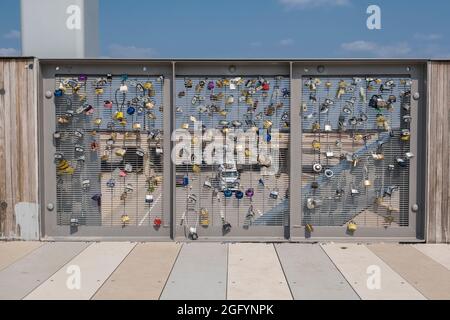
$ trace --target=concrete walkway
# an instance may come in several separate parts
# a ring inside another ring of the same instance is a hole
[[[274,244],[244,243],[240,244],[198,243],[179,244],[175,243],[56,243],[10,242],[0,244],[0,300],[22,299],[37,300],[61,299],[82,300],[96,299],[101,300],[131,299],[200,300],[354,300],[406,299],[417,300],[429,299],[433,300],[450,299],[450,245],[405,245],[383,244],[374,245],[342,244]]]

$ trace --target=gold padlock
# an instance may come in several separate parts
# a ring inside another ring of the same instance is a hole
[[[133,130],[138,131],[142,130],[141,129],[141,124],[136,122],[136,123],[133,124]]]
[[[315,132],[320,131],[321,127],[319,122],[314,122],[312,126],[312,131]]]
[[[115,152],[116,156],[123,157],[125,156],[126,152],[126,150],[122,148],[119,148],[115,150]]]
[[[199,174],[201,171],[201,169],[199,165],[195,164],[194,164],[192,168],[192,171],[197,174]]]
[[[218,113],[222,116],[227,116],[228,112],[226,110],[222,110]]]
[[[109,159],[110,154],[108,150],[105,150],[102,155],[101,158],[102,161],[108,161]]]
[[[151,90],[153,87],[153,83],[151,82],[145,82],[143,86],[145,90]]]
[[[146,109],[150,110],[154,108],[155,105],[154,102],[150,101],[146,103],[145,104]]]
[[[272,121],[268,120],[265,120],[263,124],[263,128],[267,130],[268,129],[270,129],[273,125]]]
[[[321,143],[319,141],[315,140],[312,143],[312,148],[317,151],[319,151],[321,148]]]
[[[314,229],[312,225],[310,224],[306,224],[305,228],[308,233],[310,233],[314,232]]]
[[[352,221],[348,223],[347,228],[347,229],[349,233],[353,233],[356,232],[357,228],[357,224],[354,222]]]
[[[188,123],[184,123],[181,125],[181,129],[185,129],[185,130],[189,129],[189,124]]]
[[[123,224],[128,224],[130,221],[130,217],[127,215],[125,214],[121,216],[121,220]]]
[[[246,157],[250,157],[251,156],[251,152],[249,148],[246,148],[244,152],[245,156]]]
[[[369,179],[365,179],[364,182],[364,186],[366,187],[370,187],[372,184],[370,180]]]
[[[100,118],[98,118],[94,120],[94,124],[98,126],[100,126],[102,123],[102,119]]]
[[[104,93],[104,89],[102,88],[95,88],[95,93],[96,95],[100,95]]]

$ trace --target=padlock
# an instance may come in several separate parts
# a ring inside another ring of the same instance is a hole
[[[385,156],[384,158],[384,154],[379,153],[376,153],[372,154],[372,158],[376,161],[379,161],[384,160]]]
[[[91,185],[90,180],[84,180],[83,179],[82,184],[83,189],[88,189]]]
[[[231,105],[235,102],[234,97],[235,96],[231,95],[227,97],[226,102],[227,105]]]
[[[123,225],[125,225],[129,223],[130,221],[130,217],[127,215],[125,214],[121,216],[121,221]]]
[[[230,232],[231,232],[232,227],[230,223],[225,221],[224,219],[222,222],[222,230],[224,234],[226,234]]]
[[[277,200],[279,196],[279,190],[277,189],[275,189],[271,191],[269,197],[273,200]]]
[[[156,217],[153,222],[153,226],[156,228],[160,228],[162,225],[162,219],[160,217]]]
[[[365,179],[364,181],[364,185],[366,188],[371,186],[372,184],[370,180],[369,179]]]
[[[198,238],[197,229],[194,227],[190,227],[189,232],[189,237],[190,239],[196,241],[194,240],[198,240],[199,236]]]
[[[328,133],[332,132],[332,126],[330,122],[329,121],[325,124],[324,129],[324,131]]]
[[[100,126],[102,123],[102,119],[101,118],[97,118],[94,120],[94,124],[98,126]]]
[[[405,153],[405,155],[406,159],[410,160],[410,159],[414,158],[415,155],[413,153],[409,152]]]
[[[306,204],[306,205],[309,210],[313,210],[318,208],[321,207],[322,203],[322,201],[312,198],[308,198]]]
[[[334,156],[334,152],[329,149],[326,153],[326,158],[328,159],[332,159]]]
[[[119,148],[115,150],[115,155],[120,157],[124,157],[126,153],[126,149],[120,148]]]
[[[273,125],[272,121],[268,120],[265,120],[263,124],[263,128],[267,130],[268,129],[270,129]]]
[[[124,94],[128,92],[128,86],[124,84],[123,84],[121,85],[120,85],[119,89],[120,93],[123,93]]]
[[[228,198],[232,197],[233,193],[231,190],[227,189],[226,189],[223,191],[225,198]]]
[[[144,157],[145,155],[145,151],[143,149],[139,148],[137,149],[136,150],[136,154],[140,157]]]
[[[84,153],[85,151],[84,147],[83,147],[79,145],[75,145],[75,148],[74,149],[76,153]]]
[[[116,185],[116,181],[113,179],[109,179],[106,184],[107,184],[107,187],[110,188],[114,188]]]
[[[312,144],[312,148],[316,151],[320,151],[321,147],[321,143],[318,141],[317,140],[313,140]]]
[[[197,174],[199,174],[201,171],[201,169],[199,165],[195,164],[192,166],[192,171]]]
[[[133,171],[133,166],[129,163],[127,163],[124,168],[124,171],[128,173],[134,172]]]
[[[149,101],[145,103],[145,107],[147,110],[151,110],[154,109],[155,105],[155,102],[153,101]]]
[[[140,123],[136,122],[134,123],[133,123],[132,127],[134,131],[141,131],[141,127],[142,128]]]
[[[243,199],[244,195],[244,193],[242,191],[238,190],[235,192],[235,195],[236,199],[240,200]]]
[[[411,133],[410,133],[409,129],[403,129],[401,135],[401,141],[406,142],[410,141],[411,137]]]
[[[75,130],[77,131],[74,131],[74,136],[78,138],[78,139],[82,139],[84,137],[84,133],[79,130]]]
[[[355,222],[351,221],[352,222],[349,222],[347,226],[347,230],[349,233],[353,233],[357,231],[357,224]]]
[[[125,188],[125,192],[128,193],[130,193],[134,191],[134,188],[132,184],[127,184]]]
[[[145,198],[145,202],[149,204],[152,204],[154,201],[154,196],[152,195],[146,195]]]
[[[184,123],[181,125],[181,129],[187,130],[188,128],[189,130],[189,124],[188,123]]]
[[[124,119],[124,113],[120,111],[118,111],[114,114],[116,115],[114,116],[116,120],[121,121]]]
[[[321,127],[319,121],[318,123],[317,121],[313,123],[312,126],[312,130],[313,132],[317,132],[320,131]]]
[[[319,188],[319,183],[317,181],[313,181],[311,184],[311,188],[315,190]]]
[[[329,179],[333,178],[334,174],[334,172],[330,169],[326,169],[324,173],[327,178]]]
[[[190,79],[186,79],[185,82],[185,88],[192,88],[193,84],[193,81]]]
[[[153,83],[148,81],[144,83],[143,88],[146,90],[151,90],[153,87]]]
[[[104,108],[109,109],[111,109],[113,106],[113,102],[108,100],[104,101]]]
[[[397,158],[396,160],[397,164],[401,167],[407,167],[407,163],[404,159],[400,158]]]
[[[210,189],[212,188],[212,184],[210,180],[209,179],[205,181],[203,185],[204,188]]]
[[[97,141],[93,141],[91,144],[91,151],[93,151],[94,152],[99,150],[100,146],[98,142]]]
[[[134,115],[136,111],[136,108],[130,105],[128,105],[127,110],[128,111],[126,111],[128,115]]]
[[[353,187],[352,187],[351,191],[351,195],[354,196],[358,196],[360,194],[359,190]]]
[[[340,80],[338,84],[338,88],[337,97],[339,99],[344,95],[346,94],[347,90],[347,84],[344,80]]]
[[[57,97],[62,97],[64,95],[65,91],[66,90],[60,89],[56,89],[54,92],[54,96]]]
[[[95,94],[98,95],[102,95],[104,93],[104,89],[99,87],[95,88]]]

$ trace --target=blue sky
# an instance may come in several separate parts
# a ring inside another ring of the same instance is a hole
[[[100,30],[101,56],[119,58],[308,58],[373,57],[377,58],[398,57],[413,57],[450,58],[450,0],[413,1],[409,0],[380,0],[376,1],[354,0],[231,0],[224,1],[188,0],[100,0]],[[20,55],[20,0],[1,0],[0,21],[0,55]],[[368,30],[366,26],[366,8],[372,4],[380,5],[382,12],[382,30]]]

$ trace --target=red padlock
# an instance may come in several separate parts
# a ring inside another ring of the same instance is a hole
[[[161,227],[162,223],[162,222],[161,218],[158,217],[154,219],[154,227],[158,228]]]
[[[264,82],[262,86],[262,89],[265,91],[269,91],[270,89],[270,84],[268,82]]]

